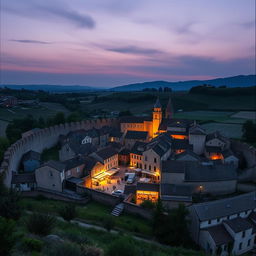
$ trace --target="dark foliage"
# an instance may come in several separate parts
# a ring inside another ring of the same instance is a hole
[[[109,232],[114,228],[115,224],[115,219],[114,221],[113,217],[107,217],[109,218],[105,218],[103,224],[104,228]]]
[[[156,204],[150,200],[146,200],[142,202],[141,205],[143,208],[150,209],[155,209],[156,208]]]
[[[243,125],[242,132],[243,130],[243,137],[247,142],[254,143],[256,142],[256,123],[254,123],[250,120],[246,121]]]
[[[15,222],[12,220],[10,220],[0,217],[0,255],[2,256],[6,255],[5,256],[9,255],[11,250],[15,243],[16,237],[14,233],[15,231]]]
[[[39,235],[44,236],[50,234],[55,225],[56,220],[55,217],[46,214],[34,213],[31,215],[30,215],[26,222],[26,226],[29,232]]]
[[[71,204],[69,204],[63,207],[64,208],[59,209],[59,213],[62,218],[67,221],[69,221],[75,218],[77,214],[75,205]]]
[[[41,251],[43,246],[43,242],[40,240],[32,238],[26,237],[24,237],[21,242],[22,243],[22,247],[23,251],[35,251],[39,252]]]

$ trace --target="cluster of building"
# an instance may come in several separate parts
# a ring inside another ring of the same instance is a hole
[[[192,196],[205,194],[218,195],[232,194],[236,191],[238,171],[240,156],[232,152],[230,140],[217,132],[208,134],[194,121],[189,120],[173,119],[173,113],[170,99],[164,112],[158,98],[151,117],[126,117],[120,118],[120,128],[105,126],[98,129],[94,128],[87,130],[78,130],[59,137],[59,161],[52,160],[45,162],[41,162],[41,156],[38,152],[30,151],[23,155],[20,168],[24,170],[24,174],[13,174],[12,186],[26,191],[36,187],[61,192],[65,189],[76,190],[77,184],[82,184],[88,188],[94,189],[103,184],[111,184],[111,177],[117,177],[121,166],[129,173],[134,173],[135,179],[129,184],[125,183],[125,175],[118,180],[124,183],[123,192],[126,197],[133,198],[137,205],[147,200],[156,201],[160,198],[166,207],[171,208],[176,207],[179,203],[183,203],[189,207],[192,218],[193,239],[209,252],[213,254],[218,250],[222,250],[223,256],[229,250],[231,241],[233,252],[239,254],[249,249],[254,245],[255,227],[256,195],[252,193],[243,208],[236,208],[236,202],[232,201],[228,203],[223,203],[218,201],[199,204],[192,204]]]
[[[6,95],[2,95],[4,96],[0,96],[0,106],[6,108],[11,108],[17,105],[25,105],[29,106],[31,105],[35,105],[39,104],[39,103],[38,99],[26,100],[19,100],[14,96]]]

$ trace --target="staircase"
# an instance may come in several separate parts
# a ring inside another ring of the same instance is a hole
[[[120,203],[116,205],[114,209],[113,209],[111,213],[112,215],[117,217],[118,216],[121,214],[124,208],[124,204],[122,203]]]

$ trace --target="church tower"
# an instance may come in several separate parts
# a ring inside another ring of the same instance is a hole
[[[171,98],[170,96],[168,102],[165,113],[165,118],[168,119],[172,119],[173,117],[173,109],[171,99]]]
[[[162,122],[162,107],[160,103],[159,98],[157,98],[157,100],[154,106],[153,113],[152,123],[153,133],[153,138],[156,137],[160,123]]]

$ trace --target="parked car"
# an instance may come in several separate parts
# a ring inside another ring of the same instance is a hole
[[[136,177],[136,174],[134,173],[132,173],[128,175],[127,184],[131,184],[135,181]]]
[[[121,190],[114,190],[113,192],[112,190],[112,195],[118,196],[122,196],[123,195],[123,191]]]

